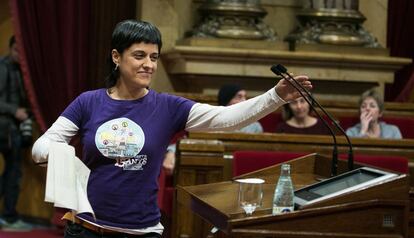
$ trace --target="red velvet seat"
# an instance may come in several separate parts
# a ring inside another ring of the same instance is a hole
[[[309,154],[304,152],[295,152],[273,151],[235,151],[233,154],[233,176],[236,176],[247,173],[267,167],[294,159],[304,155]]]
[[[409,138],[413,139],[414,137],[414,118],[408,117],[384,117],[383,120],[387,123],[392,124],[398,126],[403,138]]]
[[[349,128],[355,125],[360,121],[358,117],[344,116],[338,119],[340,125],[345,131]]]
[[[164,169],[161,169],[161,172],[158,181],[159,181],[158,202],[159,207],[162,212],[168,216],[172,216],[172,207],[174,191],[173,183],[173,179],[172,175],[167,175],[167,174]]]
[[[262,118],[258,121],[261,125],[263,129],[264,132],[274,133],[278,124],[283,121],[282,116],[280,112],[273,112]]]
[[[387,169],[401,173],[408,173],[409,171],[408,159],[404,157],[398,156],[390,156],[380,155],[382,156],[374,155],[367,155],[355,154],[354,157],[354,161],[369,165],[375,166],[375,167]],[[342,154],[338,156],[341,159],[347,159],[347,155],[343,154]]]

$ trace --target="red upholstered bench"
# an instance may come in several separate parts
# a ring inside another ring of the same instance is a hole
[[[383,155],[379,156],[377,155],[370,155],[354,154],[354,161],[368,165],[371,165],[380,168],[388,169],[394,171],[401,173],[408,173],[409,171],[408,159],[404,157],[400,156],[396,156],[390,155],[391,156]],[[340,154],[338,158],[346,160],[348,156],[344,154]]]
[[[294,159],[304,155],[309,154],[304,152],[294,152],[272,151],[234,151],[233,154],[233,176],[237,176],[243,174],[251,172],[267,167]]]
[[[259,122],[263,128],[264,132],[275,133],[278,123],[283,121],[281,113],[278,111],[271,113],[259,120]]]
[[[161,169],[161,172],[158,180],[159,184],[158,199],[158,204],[160,208],[161,211],[165,214],[170,217],[172,215],[172,211],[173,199],[175,189],[173,186],[173,177],[165,173],[164,169]]]
[[[414,118],[408,117],[384,117],[384,119],[383,120],[388,123],[391,124],[398,126],[398,127],[401,132],[403,138],[409,138],[414,139]]]

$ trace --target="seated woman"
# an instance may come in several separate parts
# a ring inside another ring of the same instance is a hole
[[[373,90],[369,90],[362,95],[359,101],[360,109],[360,121],[361,122],[350,128],[348,128],[346,132],[348,136],[353,137],[381,138],[390,139],[401,139],[402,137],[401,133],[398,127],[394,125],[388,124],[379,120],[383,113],[384,107],[384,103],[382,99],[377,92]]]
[[[329,129],[324,125],[322,121],[315,117],[310,115],[311,109],[310,105],[306,101],[303,97],[301,97],[283,106],[283,112],[282,114],[284,121],[278,124],[276,128],[276,133],[281,133],[304,134],[318,134],[323,135],[330,134]]]

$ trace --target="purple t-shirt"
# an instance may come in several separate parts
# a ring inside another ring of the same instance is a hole
[[[108,96],[105,89],[101,89],[83,93],[66,108],[62,115],[79,127],[79,132],[83,146],[82,160],[91,170],[88,185],[88,197],[96,216],[96,222],[90,214],[80,214],[81,217],[99,224],[123,228],[138,229],[153,226],[159,222],[160,214],[157,204],[158,178],[167,146],[175,133],[184,129],[191,108],[195,102],[183,98],[170,95],[157,93],[151,89],[145,97],[135,100],[114,100]]]

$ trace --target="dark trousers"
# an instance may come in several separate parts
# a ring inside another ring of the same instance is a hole
[[[161,235],[160,235],[156,233],[151,233],[143,235],[132,235],[123,233],[111,234],[99,234],[84,227],[78,224],[70,222],[67,222],[67,223],[64,234],[64,238],[161,238]]]
[[[18,218],[16,207],[20,191],[20,187],[22,175],[21,163],[22,161],[21,136],[18,131],[13,130],[11,133],[11,148],[5,148],[0,151],[3,155],[5,162],[4,172],[0,178],[0,194],[4,199],[4,206],[3,217],[6,221],[11,223],[16,221]]]

